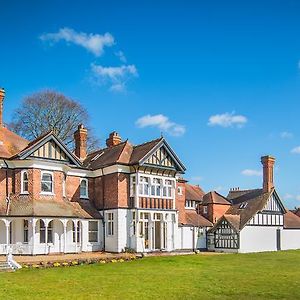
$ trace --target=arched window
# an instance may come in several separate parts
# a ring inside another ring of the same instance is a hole
[[[46,229],[45,222],[42,220],[39,221],[40,235],[40,243],[46,243]],[[53,221],[50,221],[47,228],[47,243],[53,243]]]
[[[88,198],[88,180],[86,179],[81,179],[80,186],[80,198]]]
[[[75,227],[74,222],[72,222],[72,237],[73,243],[76,243],[76,239],[77,239],[77,243],[80,243],[81,229],[81,224],[82,223],[78,222],[75,230]],[[77,231],[77,235],[76,237],[76,233]]]
[[[42,172],[41,177],[41,192],[47,194],[52,194],[53,192],[53,174],[49,172]]]
[[[39,221],[40,233],[40,243],[45,243],[45,224],[43,220],[41,220]]]
[[[28,194],[28,174],[26,170],[23,170],[21,173],[21,193],[24,194]]]

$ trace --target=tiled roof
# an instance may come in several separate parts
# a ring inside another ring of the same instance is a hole
[[[204,192],[198,185],[194,185],[188,184],[186,182],[185,187],[185,196],[186,200],[189,200],[202,201],[203,197],[205,193]]]
[[[242,229],[246,224],[255,214],[263,209],[272,194],[274,190],[266,194],[262,189],[256,189],[254,190],[250,190],[245,194],[232,200],[232,206],[226,211],[225,215],[235,216],[239,216],[240,220],[239,229]],[[246,208],[241,208],[241,203],[247,203]]]
[[[100,168],[111,165],[117,163],[128,164],[129,162],[130,156],[132,152],[132,145],[127,141],[126,141],[111,147],[98,150],[88,155],[86,159],[84,160],[83,165],[94,170]]]
[[[9,216],[14,217],[19,216],[52,217],[63,217],[82,218],[86,219],[95,218],[100,219],[101,217],[100,213],[95,209],[89,201],[85,200],[78,202],[73,202],[62,200],[59,201],[55,200],[26,199],[19,198],[12,198],[9,207],[8,214],[6,214],[6,205],[5,200],[0,202],[0,215],[5,216]]]
[[[203,196],[203,205],[212,204],[230,205],[231,203],[223,196],[215,191],[211,191]]]
[[[131,156],[130,159],[130,164],[134,164],[137,163],[150,151],[160,142],[164,139],[163,138],[159,138],[139,145],[133,147],[133,151]]]
[[[134,146],[130,142],[126,141],[114,146],[98,150],[88,155],[86,159],[84,160],[83,165],[94,170],[100,168],[118,163],[122,164],[131,165],[138,163],[141,159],[155,147],[163,138],[160,138],[140,145]]]
[[[285,215],[284,213],[284,228],[289,229],[300,229],[300,217],[292,212],[291,211],[287,211]]]
[[[205,227],[210,227],[214,225],[208,220],[206,218],[199,214],[197,214],[196,210],[190,210],[188,211],[186,210],[180,214],[179,224],[188,226]]]
[[[0,127],[0,157],[3,158],[9,158],[15,155],[25,148],[29,143],[30,142],[11,131],[5,127]]]

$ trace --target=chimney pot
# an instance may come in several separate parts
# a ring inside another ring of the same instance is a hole
[[[274,170],[275,158],[269,155],[261,157],[261,162],[263,166],[263,191],[266,193],[271,192],[271,191],[274,187]]]
[[[75,146],[75,155],[81,160],[85,159],[87,155],[87,130],[88,129],[84,128],[83,124],[79,124],[77,129],[74,134]]]
[[[119,134],[115,131],[114,131],[110,133],[108,139],[107,138],[106,143],[107,147],[112,147],[121,143],[122,141],[122,139]]]

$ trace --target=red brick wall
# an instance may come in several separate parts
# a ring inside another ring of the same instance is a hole
[[[186,222],[185,217],[185,183],[183,182],[177,182],[176,185],[175,193],[175,197],[176,209],[177,209],[179,214],[178,218],[178,222],[180,223],[184,223]],[[179,195],[178,192],[178,187],[181,187],[182,189],[182,195]]]

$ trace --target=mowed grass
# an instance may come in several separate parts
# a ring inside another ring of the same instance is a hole
[[[300,251],[286,251],[277,253],[241,254],[176,256],[166,257],[153,257],[129,262],[104,264],[99,264],[71,267],[44,269],[25,269],[12,273],[0,273],[0,299],[241,299],[300,299]]]

